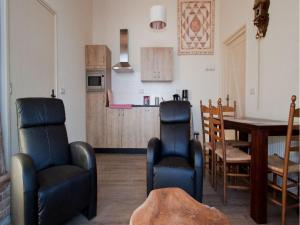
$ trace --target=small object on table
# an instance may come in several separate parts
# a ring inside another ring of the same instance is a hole
[[[182,90],[182,100],[184,101],[188,101],[188,90]]]
[[[144,103],[143,101],[144,105],[150,105],[150,96],[144,96]]]
[[[131,109],[132,108],[132,104],[112,104],[108,107],[110,108],[117,109]]]
[[[230,223],[226,215],[225,215],[215,208],[200,203],[193,198],[180,188],[165,188],[161,189],[156,189],[151,192],[148,197],[142,205],[134,211],[131,217],[130,221],[130,225],[199,225],[230,225]]]
[[[174,102],[175,101],[179,101],[180,100],[180,96],[178,94],[174,94],[173,97]]]
[[[159,97],[155,97],[155,105],[158,106],[159,104]]]

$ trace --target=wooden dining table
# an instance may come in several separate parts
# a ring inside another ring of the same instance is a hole
[[[247,141],[250,133],[251,135],[251,146],[250,150],[251,154],[251,187],[250,214],[254,221],[259,224],[263,224],[267,223],[267,179],[268,157],[268,136],[286,136],[287,130],[288,122],[265,119],[253,118],[248,118],[246,117],[242,118],[224,117],[224,129],[234,129],[239,131],[239,139]]]

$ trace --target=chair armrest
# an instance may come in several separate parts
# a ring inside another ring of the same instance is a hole
[[[194,182],[195,188],[195,199],[199,201],[200,202],[202,202],[203,192],[203,173],[204,169],[203,160],[202,147],[199,141],[193,140],[191,140],[189,144],[190,156],[190,158],[194,167],[195,173],[195,184]]]
[[[191,161],[192,159],[192,165],[193,163],[194,167],[203,167],[203,160],[202,147],[200,142],[196,140],[191,140],[189,144],[190,156]]]
[[[31,157],[27,155],[22,153],[18,153],[12,157],[11,166],[11,181],[12,185],[11,192],[12,216],[12,220],[13,224],[38,224],[38,219],[37,192],[38,186],[37,182],[36,169],[34,163]]]
[[[90,219],[96,216],[97,212],[97,172],[96,159],[94,151],[92,147],[92,146],[85,142],[78,142],[80,141],[76,142],[70,143],[70,150],[71,154],[72,164],[82,168],[88,170],[88,171],[90,175],[90,190],[89,205],[87,209],[85,210],[85,214],[88,219]]]
[[[159,160],[160,155],[160,151],[161,143],[159,139],[157,138],[151,138],[149,142],[148,141],[147,154],[147,163],[154,164]]]
[[[70,143],[70,148],[72,164],[73,164],[87,170],[89,170],[93,168],[96,168],[96,163],[95,154],[92,147],[88,143],[79,141],[77,142]]]

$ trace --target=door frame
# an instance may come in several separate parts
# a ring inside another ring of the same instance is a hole
[[[54,88],[54,92],[57,98],[58,94],[58,40],[57,23],[57,14],[55,10],[45,1],[47,0],[35,0],[38,2],[46,9],[47,9],[50,14],[53,15],[54,19],[54,68],[54,77],[55,81]]]
[[[1,83],[1,96],[2,128],[5,159],[6,166],[6,170],[10,171],[10,162],[12,151],[11,147],[12,145],[11,130],[12,132],[11,115],[11,99],[12,87],[10,69],[10,51],[9,47],[10,45],[10,41],[9,34],[10,36],[9,23],[9,0],[1,0],[1,38],[1,45],[3,49],[1,53]],[[58,44],[57,21],[57,15],[54,9],[44,0],[35,0],[45,8],[54,18],[54,67],[54,82],[55,94],[58,95]]]
[[[9,169],[10,161],[11,150],[10,129],[10,107],[9,84],[10,79],[9,74],[9,53],[8,18],[8,0],[0,0],[0,4],[1,4],[0,8],[1,12],[0,11],[1,20],[0,18],[1,26],[1,33],[0,31],[1,36],[0,41],[1,39],[1,49],[2,49],[0,58],[1,68],[1,77],[0,75],[1,83],[1,118],[2,132],[5,166],[7,171]]]
[[[246,24],[244,24],[232,34],[222,42],[221,60],[222,64],[222,70],[220,74],[219,92],[221,96],[225,99],[225,98],[228,93],[225,93],[224,86],[223,86],[225,74],[223,73],[226,73],[226,57],[228,49],[228,45],[229,45],[233,42],[239,38],[243,35],[245,36],[245,81],[245,97],[244,101],[246,106],[246,83],[247,63],[247,28]],[[245,112],[243,113],[246,113],[246,109],[245,107]]]

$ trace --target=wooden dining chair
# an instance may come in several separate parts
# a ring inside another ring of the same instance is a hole
[[[209,137],[210,137],[210,114],[211,100],[209,99],[208,105],[203,105],[203,103],[201,99],[200,102],[200,111],[201,115],[202,135],[202,139],[204,155],[204,162],[205,168],[208,168],[211,173],[212,169],[212,151],[211,153],[212,147],[212,143]]]
[[[213,152],[215,152],[215,159],[212,161],[215,162],[213,172],[214,170],[214,179],[217,179],[214,182],[217,188],[218,181],[217,172],[220,171],[222,175],[223,179],[223,201],[225,205],[227,202],[227,189],[241,189],[245,190],[250,188],[249,184],[243,185],[238,183],[236,179],[246,178],[249,182],[250,178],[250,166],[251,156],[237,148],[230,145],[226,142],[225,136],[223,116],[223,110],[227,108],[222,106],[221,99],[218,99],[218,106],[210,106],[211,117],[210,115],[211,132],[210,132],[213,145]],[[239,168],[242,164],[246,169],[247,167],[246,171],[240,171]],[[229,178],[236,178],[234,179],[227,179]]]
[[[290,160],[290,153],[294,152],[299,155],[300,151],[299,140],[299,123],[295,124],[295,118],[299,118],[299,108],[295,109],[296,96],[294,94],[291,99],[290,109],[289,114],[287,135],[285,144],[285,148],[284,157],[282,158],[277,155],[272,155],[268,157],[268,171],[272,176],[272,181],[268,182],[268,186],[273,190],[273,194],[269,198],[270,201],[282,207],[282,217],[281,224],[284,225],[286,224],[286,210],[290,208],[294,208],[299,207],[299,175],[300,171],[299,167],[299,163],[296,163]],[[287,196],[288,196],[297,201],[292,204],[287,205]],[[295,188],[297,189],[296,193],[290,192],[291,188]],[[278,181],[278,177],[282,179],[281,186]],[[298,136],[294,136],[293,133],[296,129],[297,135]],[[279,197],[277,194],[279,191],[281,194]]]
[[[251,144],[250,142],[246,141],[239,140],[239,135],[237,130],[234,130],[234,139],[227,139],[226,142],[232,146],[234,147],[241,148],[249,148]],[[224,117],[230,117],[237,118],[237,106],[236,101],[233,102],[233,106],[230,106],[229,103],[229,99],[227,96],[227,103],[224,107],[223,105],[223,113]]]

